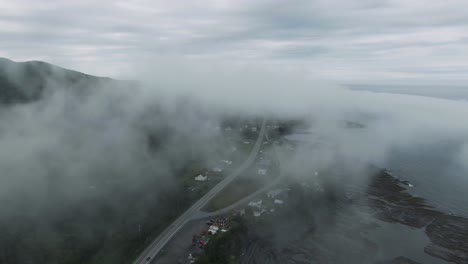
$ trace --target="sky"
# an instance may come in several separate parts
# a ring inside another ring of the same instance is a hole
[[[271,0],[249,1],[245,0],[161,1],[137,0],[115,1],[106,0],[98,1],[40,1],[28,0],[4,1],[0,2],[0,55],[17,61],[32,60],[42,60],[65,67],[97,75],[132,78],[138,74],[134,70],[140,67],[159,64],[171,58],[200,61],[208,64],[212,61],[236,65],[256,65],[260,67],[283,69],[304,73],[312,79],[331,81],[342,84],[382,83],[403,84],[440,84],[463,85],[468,78],[468,2],[464,0],[380,0]]]

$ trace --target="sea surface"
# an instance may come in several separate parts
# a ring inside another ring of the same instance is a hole
[[[391,152],[387,161],[381,165],[388,169],[395,176],[401,179],[407,180],[415,186],[408,191],[412,194],[426,199],[429,204],[444,212],[456,214],[462,216],[468,217],[468,176],[456,161],[458,150],[460,143],[456,141],[450,142],[434,142],[433,144],[403,147],[396,148]]]
[[[426,199],[428,204],[443,212],[461,216],[468,217],[468,176],[467,171],[462,168],[458,160],[457,156],[462,145],[462,140],[452,139],[449,141],[435,141],[427,144],[423,144],[402,146],[395,146],[390,152],[385,160],[373,165],[387,169],[390,174],[400,179],[409,181],[414,187],[408,188],[408,192],[415,196]],[[287,138],[294,141],[314,143],[321,141],[320,137],[311,132],[307,133],[302,132],[287,136]]]

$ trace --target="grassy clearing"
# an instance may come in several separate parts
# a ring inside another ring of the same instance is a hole
[[[244,175],[240,176],[228,185],[209,202],[203,210],[210,212],[218,210],[228,206],[249,195],[261,188],[267,183],[271,181],[279,175],[277,168],[273,162],[271,162],[270,166],[262,166],[258,167],[257,164],[254,165],[247,170]],[[266,175],[258,175],[258,169],[260,168],[268,169]]]
[[[238,141],[236,145],[237,148],[242,154],[247,155],[251,152],[255,144],[255,141],[251,141],[246,140],[242,141]],[[244,142],[249,142],[249,144],[245,144]]]
[[[247,196],[262,187],[262,181],[257,180],[252,177],[242,177],[237,179],[236,179],[226,187],[209,202],[204,210],[210,212],[215,211],[221,209],[234,203],[246,196]]]

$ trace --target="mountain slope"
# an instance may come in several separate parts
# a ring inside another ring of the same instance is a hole
[[[40,99],[48,89],[57,88],[65,89],[80,93],[84,93],[97,85],[116,84],[125,82],[115,80],[108,78],[98,77],[70,70],[39,61],[15,62],[4,58],[0,58],[0,104],[7,104],[26,103]]]

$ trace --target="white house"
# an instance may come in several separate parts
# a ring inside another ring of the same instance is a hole
[[[206,181],[208,177],[206,176],[204,176],[200,174],[201,175],[196,176],[194,179],[197,181]]]
[[[221,160],[221,162],[226,163],[224,164],[231,165],[232,163],[232,161],[228,160]]]
[[[262,200],[257,200],[259,201],[250,201],[248,205],[252,207],[261,207],[262,203]]]
[[[285,202],[283,200],[275,199],[274,202],[276,204],[282,204]]]
[[[267,197],[270,198],[274,198],[283,192],[283,190],[281,189],[274,189],[276,190],[271,190],[267,192]]]
[[[218,228],[220,227],[214,225],[210,226],[209,230],[207,231],[213,235],[217,233],[216,232],[220,229]]]
[[[260,215],[266,211],[263,209],[260,211],[253,211],[253,215],[256,217],[262,216]]]

